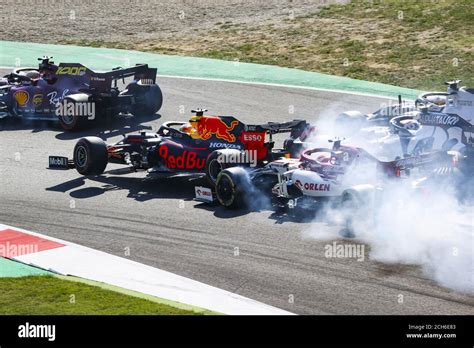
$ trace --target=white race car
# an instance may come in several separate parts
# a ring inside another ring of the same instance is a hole
[[[458,88],[460,80],[447,82],[448,92],[430,92],[420,95],[413,104],[401,103],[385,107],[372,114],[363,115],[359,112],[349,111],[341,114],[335,119],[333,134],[318,134],[307,147],[319,146],[335,136],[344,137],[343,143],[349,143],[366,149],[378,158],[389,160],[418,154],[429,150],[458,151],[462,153],[472,147],[472,140],[474,136],[474,127],[471,122],[474,118],[474,90],[464,87]]]
[[[271,193],[273,205],[301,216],[307,215],[308,211],[313,211],[323,203],[342,205],[353,215],[360,215],[360,209],[366,209],[374,204],[385,187],[392,185],[406,185],[416,189],[435,168],[445,167],[451,169],[456,155],[441,151],[432,152],[393,161],[380,161],[361,148],[341,145],[340,141],[335,141],[332,149],[324,148],[316,148],[303,151],[300,159],[282,158],[272,162],[261,168],[253,170],[247,168],[235,167],[226,169],[219,174],[216,183],[216,195],[219,202],[225,207],[232,208],[250,207],[262,192]]]

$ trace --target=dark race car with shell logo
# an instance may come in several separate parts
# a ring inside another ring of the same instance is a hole
[[[138,65],[128,68],[117,68],[107,72],[95,72],[78,63],[63,63],[56,65],[47,57],[39,58],[40,62],[38,68],[21,68],[15,69],[9,74],[0,79],[0,118],[11,117],[19,117],[25,119],[59,121],[64,130],[76,130],[82,128],[97,118],[112,116],[122,113],[147,116],[155,114],[162,106],[162,94],[159,86],[155,83],[157,69],[150,68],[146,65]],[[122,90],[118,89],[117,82],[126,78],[134,79]]]

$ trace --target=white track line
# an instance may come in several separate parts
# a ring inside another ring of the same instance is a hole
[[[252,85],[256,85],[276,87],[289,88],[308,90],[321,91],[325,92],[345,94],[352,95],[369,97],[383,99],[397,100],[397,98],[367,93],[341,90],[321,88],[315,87],[305,86],[291,85],[272,83],[260,82],[225,79],[214,78],[196,77],[179,76],[171,75],[163,75],[159,74],[156,76],[167,78],[181,79],[198,80],[207,81],[222,82],[243,84]],[[12,67],[0,66],[0,69],[13,69],[17,67]]]
[[[267,86],[287,88],[302,89],[320,91],[333,93],[337,93],[353,95],[370,97],[384,99],[388,99],[397,100],[398,98],[366,93],[341,90],[330,89],[307,86],[290,85],[273,83],[234,80],[213,78],[190,77],[169,75],[163,75],[159,74],[156,76],[160,77],[180,79],[201,80],[206,81],[225,82],[242,84]]]

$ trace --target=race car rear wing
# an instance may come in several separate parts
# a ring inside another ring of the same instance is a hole
[[[269,122],[264,124],[256,125],[247,125],[246,128],[249,131],[263,131],[267,132],[271,135],[281,133],[291,133],[290,136],[295,139],[299,137],[310,125],[304,120],[294,120],[287,122],[282,123],[276,122]]]
[[[434,152],[413,156],[386,162],[377,160],[379,168],[383,173],[389,177],[400,177],[402,173],[409,175],[410,170],[418,167],[439,166],[439,167],[453,164],[453,156],[444,151],[434,151]]]
[[[113,80],[117,80],[133,76],[135,80],[144,80],[144,79],[152,81],[154,84],[156,80],[157,68],[149,68],[147,64],[137,64],[136,66],[128,68],[123,68],[119,67],[107,72],[101,73],[93,72],[92,76],[101,77]]]
[[[121,68],[119,67],[107,72],[102,73],[92,72],[90,85],[91,89],[96,89],[100,91],[108,92],[112,87],[112,83],[122,79],[128,78],[133,76],[134,80],[141,80],[141,84],[153,85],[156,81],[157,68],[149,68],[147,64],[141,64],[134,67],[126,68]]]
[[[87,84],[89,90],[94,90],[100,93],[108,93],[115,85],[118,80],[124,79],[133,76],[135,80],[140,80],[144,84],[154,84],[156,81],[157,68],[149,68],[147,64],[137,64],[136,66],[128,68],[123,68],[119,67],[106,72],[97,72],[93,71],[79,63],[60,63],[56,72],[59,79],[67,78],[71,78],[82,81],[86,86]]]

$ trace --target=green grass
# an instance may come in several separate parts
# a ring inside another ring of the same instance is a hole
[[[31,276],[16,278],[0,278],[0,315],[196,315],[201,314],[194,311],[180,309],[169,305],[154,302],[141,298],[135,297],[74,281],[70,281],[51,276]]]
[[[196,35],[177,33],[168,39],[164,38],[158,42],[125,42],[121,43],[101,41],[82,42],[66,41],[68,43],[93,46],[134,49],[167,54],[186,55],[290,67],[423,90],[443,90],[443,81],[450,79],[462,79],[465,85],[474,86],[474,0],[357,0],[345,5],[331,5],[323,7],[317,13],[307,13],[293,19],[287,18],[277,24],[262,22],[248,27],[231,25],[227,22],[210,29],[203,29]]]

